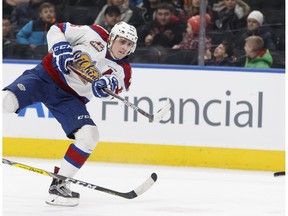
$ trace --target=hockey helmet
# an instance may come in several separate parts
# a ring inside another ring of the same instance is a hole
[[[129,40],[133,42],[133,45],[131,49],[128,53],[128,55],[129,55],[135,51],[137,44],[137,42],[138,38],[136,29],[134,26],[130,25],[125,22],[121,21],[114,25],[114,26],[111,30],[109,37],[108,49],[110,50],[114,40],[119,36]]]

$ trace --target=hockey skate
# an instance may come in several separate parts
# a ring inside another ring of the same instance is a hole
[[[70,188],[70,182],[68,182],[54,178],[53,179],[49,189],[49,197],[46,201],[47,204],[57,206],[66,206],[70,207],[77,206],[79,203],[80,194],[76,192],[71,191]],[[54,169],[54,173],[58,173],[59,169],[60,168],[56,167]]]

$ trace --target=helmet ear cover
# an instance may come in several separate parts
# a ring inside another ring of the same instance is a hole
[[[118,23],[114,25],[114,26],[111,30],[108,40],[108,50],[111,51],[111,47],[115,39],[119,36],[133,42],[133,45],[131,49],[128,53],[128,55],[129,55],[135,51],[137,44],[138,37],[137,35],[137,31],[135,27],[126,23],[122,21]]]

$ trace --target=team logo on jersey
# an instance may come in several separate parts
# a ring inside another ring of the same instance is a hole
[[[99,52],[103,51],[105,46],[100,42],[96,41],[90,41],[90,44]]]
[[[20,83],[16,85],[18,86],[17,87],[22,91],[26,91],[26,89],[24,85]]]
[[[79,51],[74,54],[75,58],[74,59],[74,66],[78,69],[84,74],[90,77],[91,79],[96,80],[99,78],[99,73],[95,65],[95,62],[93,62],[88,54],[87,54]],[[81,81],[86,84],[87,82],[87,81],[80,77]]]

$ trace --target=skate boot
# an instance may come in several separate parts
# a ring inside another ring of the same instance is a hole
[[[46,201],[47,204],[57,206],[68,206],[70,207],[77,206],[79,203],[80,194],[76,192],[71,191],[70,188],[70,182],[67,182],[63,180],[56,179],[54,178],[50,186],[49,191],[49,197]]]

